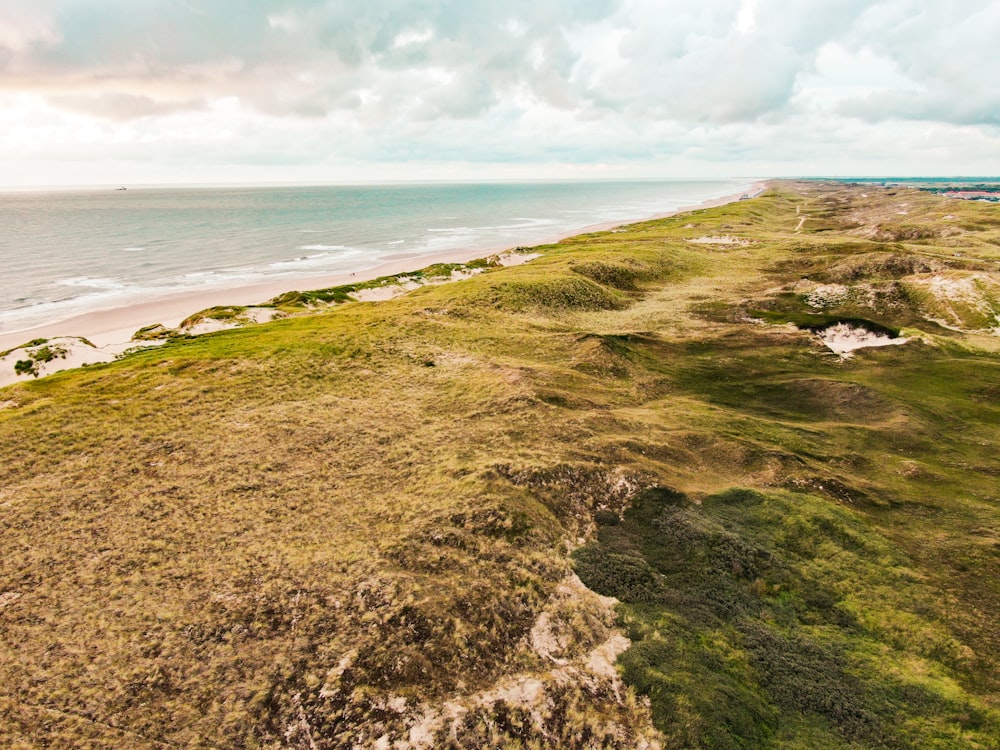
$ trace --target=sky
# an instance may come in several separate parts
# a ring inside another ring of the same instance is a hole
[[[999,175],[1000,160],[1000,0],[416,0],[0,0],[0,185],[286,182],[376,182],[395,180],[570,178],[712,178],[833,175]]]

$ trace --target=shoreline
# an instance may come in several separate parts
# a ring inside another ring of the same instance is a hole
[[[414,271],[435,263],[463,263],[505,251],[510,247],[485,248],[443,251],[436,253],[388,260],[366,269],[320,276],[311,276],[199,290],[181,291],[143,302],[95,310],[32,327],[0,333],[0,352],[8,351],[38,338],[75,337],[86,338],[99,348],[122,345],[131,341],[134,333],[145,326],[160,324],[172,328],[191,315],[210,307],[232,305],[250,306],[261,304],[287,291],[322,289],[347,284],[367,281],[384,276]],[[663,218],[694,210],[722,205],[739,200],[742,195],[757,193],[765,187],[766,180],[751,182],[745,191],[729,194],[647,217],[587,225],[541,241],[537,245],[552,244],[575,236]]]

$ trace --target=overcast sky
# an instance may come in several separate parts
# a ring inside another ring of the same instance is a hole
[[[0,0],[0,184],[86,184],[184,182],[350,182],[358,180],[550,177],[713,177],[839,174],[843,175],[1000,174],[1000,0],[374,0]]]

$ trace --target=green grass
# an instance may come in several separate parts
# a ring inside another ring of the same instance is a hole
[[[782,732],[786,746],[814,747],[816,743],[855,743],[867,747],[905,747],[961,739],[955,747],[989,747],[1000,731],[1000,713],[955,679],[977,660],[975,652],[956,638],[944,623],[937,592],[925,585],[893,546],[859,513],[812,494],[732,489],[707,497],[698,505],[676,492],[652,489],[638,498],[619,525],[600,529],[596,540],[575,553],[576,570],[587,585],[623,601],[621,615],[635,644],[623,660],[626,678],[653,699],[654,719],[674,746],[738,747],[767,746]],[[795,727],[810,728],[800,740]]]
[[[1000,730],[1000,536],[998,530],[1000,339],[969,328],[935,324],[939,301],[885,292],[930,267],[996,278],[1000,231],[995,207],[924,194],[787,182],[756,199],[539,247],[541,259],[449,284],[423,287],[385,303],[343,303],[358,285],[288,295],[271,302],[295,315],[266,324],[173,341],[115,362],[17,384],[0,394],[0,745],[15,747],[352,747],[399,740],[446,703],[456,715],[427,725],[435,747],[636,747],[653,722],[668,748],[990,748]],[[606,611],[564,582],[573,568],[593,590],[619,597],[618,622],[634,643],[618,660],[627,690],[585,670],[589,650],[609,636]],[[824,350],[807,329],[846,319],[915,338],[903,346],[864,350],[845,361]],[[803,279],[878,287],[834,308],[811,309],[799,288]],[[533,627],[549,621],[565,664],[533,648]],[[751,240],[744,246],[696,245],[686,240],[725,233]],[[512,684],[538,688],[534,702],[519,702]],[[455,269],[443,265],[419,273],[442,279]],[[365,284],[398,283],[406,274]]]

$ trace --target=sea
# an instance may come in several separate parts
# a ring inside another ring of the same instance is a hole
[[[419,269],[421,258],[451,251],[495,250],[543,243],[593,224],[637,220],[751,188],[751,179],[706,181],[622,180],[542,182],[434,183],[352,186],[144,187],[0,192],[0,334],[46,324],[98,309],[116,308],[170,294],[288,280],[290,288],[308,288],[309,278],[369,269],[386,262],[408,259]]]

